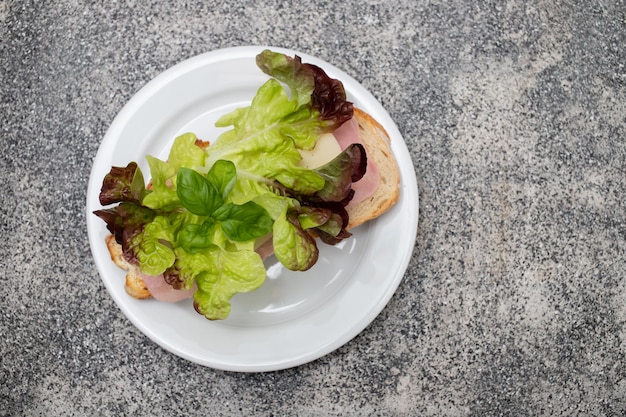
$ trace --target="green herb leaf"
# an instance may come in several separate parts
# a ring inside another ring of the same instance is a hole
[[[211,168],[207,174],[207,178],[216,188],[221,193],[222,199],[225,200],[235,185],[237,178],[237,171],[235,165],[231,161],[223,160],[218,160]]]
[[[213,231],[215,223],[211,218],[207,218],[202,224],[185,224],[180,231],[178,235],[178,242],[183,249],[189,253],[196,253],[211,246],[213,243]]]
[[[250,201],[241,205],[229,204],[224,205],[225,209],[220,215],[220,223],[225,235],[231,240],[236,241],[246,241],[258,238],[267,234],[272,231],[272,220],[266,209],[255,203]]]
[[[182,205],[192,213],[201,216],[207,216],[221,206],[224,202],[220,192],[216,188],[209,180],[194,170],[186,168],[182,168],[178,171],[176,185],[176,191]]]

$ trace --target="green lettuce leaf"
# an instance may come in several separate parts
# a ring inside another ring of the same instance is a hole
[[[147,207],[154,209],[163,209],[165,210],[172,209],[179,205],[180,203],[176,190],[172,187],[174,178],[176,174],[176,169],[169,163],[149,155],[145,157],[149,166],[152,179],[152,191],[143,198],[142,204]]]
[[[231,309],[231,298],[238,293],[248,292],[256,289],[265,282],[266,272],[265,267],[259,254],[250,249],[244,250],[228,250],[218,246],[214,246],[201,253],[209,267],[205,267],[203,271],[195,274],[197,289],[194,294],[194,309],[210,320],[218,320],[227,318]]]
[[[288,85],[296,101],[302,106],[306,105],[310,102],[310,111],[313,117],[318,119],[317,125],[320,134],[334,131],[344,123],[353,117],[353,104],[346,100],[346,93],[341,81],[329,77],[324,70],[315,65],[301,62],[301,58],[297,55],[292,58],[283,54],[265,50],[257,56],[257,64],[262,71]],[[297,122],[293,127],[300,128]]]
[[[201,148],[196,145],[197,138],[195,134],[191,133],[185,133],[185,134],[178,136],[175,140],[168,156],[167,162],[176,170],[182,167],[190,168],[194,169],[203,166],[206,158],[206,152]]]
[[[334,244],[351,235],[344,229],[349,223],[345,206],[352,196],[351,184],[363,175],[366,163],[364,149],[352,145],[324,167],[312,169],[302,167],[300,150],[312,148],[320,135],[331,132],[352,117],[352,103],[348,102],[341,82],[330,78],[319,67],[301,62],[298,56],[292,57],[264,50],[257,58],[257,65],[271,78],[261,86],[249,106],[236,109],[218,119],[216,126],[227,128],[207,149],[199,147],[194,133],[186,133],[176,138],[166,161],[147,156],[152,184],[146,188],[142,172],[134,162],[123,168],[113,168],[104,180],[100,196],[102,206],[117,203],[116,207],[95,211],[122,245],[125,257],[138,265],[144,273],[151,275],[163,274],[165,281],[177,289],[195,289],[194,308],[210,320],[225,319],[230,312],[232,296],[256,289],[264,282],[266,274],[262,258],[254,251],[255,243],[272,237],[275,254],[279,261],[292,270],[306,270],[314,265],[319,255],[315,236],[320,236],[323,242]]]
[[[163,242],[170,242],[175,240],[174,234],[175,230],[169,216],[156,216],[153,221],[145,225],[142,233],[135,236],[130,243],[131,248],[136,255],[141,271],[146,274],[156,276],[161,274],[175,262],[175,255],[171,247]]]
[[[274,253],[277,259],[286,267],[291,270],[298,271],[304,271],[309,269],[316,263],[319,256],[319,251],[314,237],[305,231],[299,221],[297,211],[293,210],[286,210],[283,214],[275,220],[273,228],[273,239]]]

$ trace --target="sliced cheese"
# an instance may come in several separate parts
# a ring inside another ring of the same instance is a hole
[[[329,162],[337,156],[342,151],[335,137],[331,132],[323,135],[318,139],[314,148],[310,150],[303,150],[299,149],[302,159],[299,164],[304,167],[310,169],[317,168]]]

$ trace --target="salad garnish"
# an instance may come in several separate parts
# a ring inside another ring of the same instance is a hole
[[[302,167],[300,150],[312,149],[320,135],[332,132],[352,117],[353,108],[340,81],[331,78],[319,67],[302,62],[299,56],[291,57],[267,50],[257,55],[257,66],[270,77],[258,90],[250,105],[235,110],[219,118],[216,125],[227,129],[206,148],[197,146],[197,136],[188,132],[176,138],[166,161],[147,155],[151,181],[148,186],[136,161],[124,167],[113,167],[104,178],[99,198],[102,206],[113,206],[95,211],[121,246],[125,260],[139,267],[143,274],[160,276],[176,289],[194,289],[194,308],[209,320],[225,319],[230,313],[232,297],[237,293],[251,291],[263,284],[266,274],[263,259],[254,249],[271,238],[276,258],[288,269],[302,271],[312,268],[318,258],[317,238],[327,244],[335,244],[351,235],[346,229],[349,219],[345,207],[354,194],[350,186],[364,175],[367,164],[365,150],[361,144],[352,144],[326,165],[312,169]]]

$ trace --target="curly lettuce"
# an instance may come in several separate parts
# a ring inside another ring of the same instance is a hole
[[[255,244],[271,236],[276,258],[290,270],[310,269],[318,259],[317,236],[325,243],[334,244],[351,235],[347,231],[348,215],[344,207],[354,195],[350,185],[364,175],[366,166],[365,149],[360,145],[352,145],[324,166],[313,169],[302,167],[300,150],[311,149],[321,135],[333,131],[352,117],[353,109],[340,82],[329,77],[319,67],[301,62],[299,56],[291,57],[267,50],[257,55],[257,66],[271,77],[258,90],[250,105],[235,110],[219,118],[216,125],[227,129],[206,149],[196,146],[196,135],[187,133],[176,138],[166,161],[147,156],[151,179],[150,187],[145,185],[143,173],[134,161],[124,168],[114,167],[104,179],[100,195],[100,204],[117,206],[96,211],[121,245],[126,259],[139,267],[144,274],[163,275],[166,282],[176,289],[195,289],[194,308],[211,321],[228,317],[231,307],[230,300],[236,293],[251,291],[263,284],[266,274],[262,258],[254,250]]]

